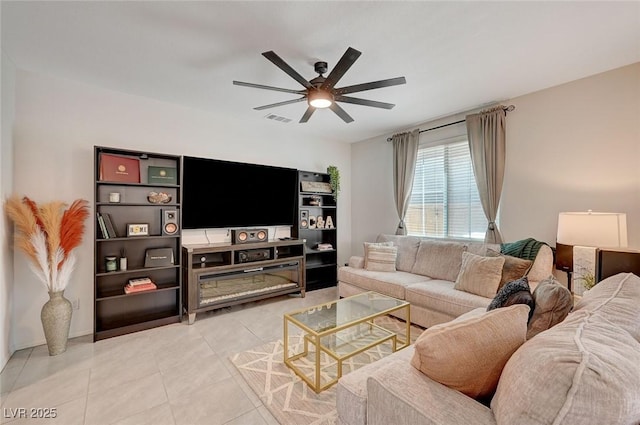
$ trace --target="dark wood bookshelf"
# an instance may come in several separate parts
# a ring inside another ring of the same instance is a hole
[[[335,286],[337,285],[337,230],[338,226],[337,215],[337,202],[333,193],[303,190],[303,182],[321,183],[326,186],[331,180],[327,173],[304,171],[298,171],[297,219],[292,232],[294,237],[304,240],[305,244],[306,282],[307,291]],[[324,222],[329,215],[333,220],[333,228],[313,228],[310,219],[315,217],[317,226],[317,217],[323,217]],[[317,250],[318,243],[331,244],[333,249]],[[303,216],[304,212],[306,212],[306,225]],[[319,199],[319,206],[311,203],[317,203]]]
[[[126,334],[182,321],[182,286],[180,202],[181,157],[174,155],[96,146],[94,150],[94,208],[96,213],[110,214],[117,237],[104,238],[98,220],[95,215],[94,254],[94,341]],[[139,160],[139,182],[101,180],[101,157],[105,154]],[[173,252],[173,264],[145,267],[145,257],[147,249],[170,248]],[[149,166],[175,168],[177,184],[158,183],[147,183]],[[124,287],[131,278],[148,277],[158,286],[154,290],[125,294]],[[164,234],[163,229],[163,214],[168,210],[176,213],[178,230],[175,234]],[[128,224],[147,224],[149,235],[126,236]],[[152,191],[170,193],[172,200],[167,203],[152,203],[146,198]],[[116,257],[117,267],[115,271],[106,271],[105,256]],[[123,251],[127,259],[127,270],[121,270],[119,260]],[[120,194],[120,202],[109,202],[109,195],[112,191]]]

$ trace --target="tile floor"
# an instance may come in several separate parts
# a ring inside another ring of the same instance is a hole
[[[278,425],[276,421],[240,376],[229,359],[229,355],[282,338],[283,313],[303,307],[337,299],[336,287],[308,292],[305,299],[293,294],[199,314],[191,327],[185,322],[92,343],[92,336],[70,339],[66,353],[51,358],[44,345],[15,352],[0,375],[1,401],[0,423],[15,425],[29,424],[100,425],[183,425]],[[56,419],[19,418],[33,414],[51,414],[55,408]]]

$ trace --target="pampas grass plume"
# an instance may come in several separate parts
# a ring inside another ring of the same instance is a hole
[[[88,201],[80,199],[74,201],[68,209],[64,210],[66,203],[59,201],[54,201],[43,204],[39,207],[36,203],[27,197],[21,199],[13,195],[5,203],[5,211],[15,225],[15,246],[24,252],[30,261],[30,266],[36,275],[45,285],[50,292],[64,290],[70,279],[71,274],[75,266],[76,260],[71,251],[81,243],[85,228],[84,223],[89,214]]]

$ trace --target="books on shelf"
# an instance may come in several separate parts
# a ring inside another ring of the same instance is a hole
[[[111,215],[107,213],[102,214],[102,215],[105,222],[105,225],[110,238],[116,238],[118,237]]]
[[[150,283],[154,283],[153,282],[149,277],[140,277],[142,278],[137,278],[129,279],[128,284],[128,285],[133,286],[137,286]]]
[[[101,234],[103,239],[116,238],[118,237],[113,221],[110,214],[106,213],[101,213],[97,212],[97,218]]]
[[[157,289],[157,285],[148,278],[143,278],[139,279],[131,279],[128,284],[124,288],[125,294],[128,294],[153,290]],[[141,279],[146,279],[146,282],[141,281]],[[133,283],[131,285],[131,281],[138,281]]]
[[[332,244],[328,243],[318,243],[316,247],[316,249],[320,251],[325,250],[332,250],[333,248]]]
[[[102,239],[108,239],[109,235],[107,231],[103,216],[99,213],[95,213],[97,214],[98,228],[99,228]]]

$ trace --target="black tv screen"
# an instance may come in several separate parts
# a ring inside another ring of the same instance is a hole
[[[182,224],[185,229],[244,227],[286,225],[290,226],[294,224],[297,190],[297,169],[183,156],[182,205]]]

